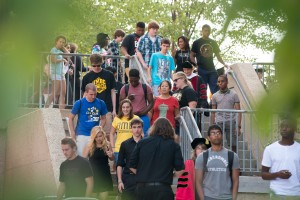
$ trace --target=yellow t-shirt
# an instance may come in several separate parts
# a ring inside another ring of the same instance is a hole
[[[112,125],[115,129],[117,133],[117,135],[116,139],[114,152],[119,152],[120,147],[122,142],[132,137],[133,136],[131,131],[131,127],[130,124],[133,119],[140,118],[136,115],[134,115],[134,117],[130,120],[129,121],[127,117],[122,117],[121,119],[117,117],[115,117],[112,123]]]

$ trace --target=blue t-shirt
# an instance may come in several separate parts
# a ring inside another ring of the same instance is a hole
[[[107,110],[106,104],[101,100],[97,98],[92,102],[88,102],[85,97],[81,99],[76,101],[72,109],[71,113],[74,115],[78,114],[78,121],[77,126],[75,131],[77,135],[81,135],[90,136],[91,129],[95,126],[99,125],[100,121],[100,116],[106,115],[108,111]]]
[[[54,75],[62,75],[63,73],[63,63],[65,62],[59,62],[57,63],[51,62],[51,74]],[[63,53],[63,52],[55,47],[54,46],[51,50],[51,53],[54,54],[58,54]],[[54,55],[56,59],[60,60],[64,58],[63,57],[62,55]]]
[[[152,68],[151,74],[152,82],[153,85],[159,85],[162,81],[166,80],[170,80],[171,76],[171,71],[174,70],[175,70],[175,65],[173,57],[168,54],[166,55],[164,55],[159,52],[157,53],[152,54],[151,59],[149,64]]]

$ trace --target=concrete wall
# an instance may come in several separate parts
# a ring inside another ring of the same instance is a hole
[[[59,167],[64,158],[60,146],[60,142],[65,136],[61,116],[59,109],[40,109],[24,115],[9,122],[7,133],[7,140],[5,180],[5,199],[34,199],[37,197],[56,194],[58,183]]]
[[[246,99],[244,98],[240,89],[237,84],[234,80],[232,75],[227,77],[229,77],[229,87],[233,87],[233,88],[237,93],[240,99],[241,105],[241,109],[246,110],[251,110],[249,109],[255,110],[257,105],[261,100],[267,94],[263,86],[251,64],[243,63],[238,63],[231,66],[233,72],[238,80],[240,84],[241,88],[244,92]],[[249,144],[252,143],[252,156],[258,160],[259,167],[260,169],[260,163],[264,147],[263,145],[267,143],[268,138],[265,137],[256,126],[256,122],[255,115],[246,114],[242,116],[244,117],[242,124],[242,128],[245,139]],[[250,104],[250,108],[245,100],[247,99]]]

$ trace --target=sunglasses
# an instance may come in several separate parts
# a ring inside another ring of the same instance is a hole
[[[173,82],[177,82],[179,79],[183,79],[181,78],[176,78],[178,79],[174,79]]]
[[[92,67],[100,67],[102,65],[99,64],[97,65],[92,65]]]

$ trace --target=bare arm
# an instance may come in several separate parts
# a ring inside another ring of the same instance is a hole
[[[127,49],[123,46],[122,45],[120,49],[122,53],[127,59],[130,59],[130,55],[128,54]]]
[[[220,54],[221,53],[215,53],[216,56],[218,61],[224,65],[226,68],[227,66],[223,60]]]
[[[117,166],[117,170],[118,184],[118,188],[119,192],[123,193],[122,192],[123,188],[124,190],[124,185],[122,181],[122,167],[121,166]]]
[[[62,200],[65,192],[65,183],[64,182],[60,182],[57,193],[57,200]]]
[[[204,200],[203,182],[204,171],[202,170],[197,170],[196,168],[195,173],[196,191],[198,196],[200,200]]]
[[[147,89],[147,98],[148,104],[146,108],[140,112],[135,114],[141,116],[143,115],[146,115],[153,107],[154,103],[153,94],[149,92],[148,92],[149,90]]]
[[[93,183],[94,185],[93,181],[93,177],[92,176],[90,177],[85,178],[86,183],[87,187],[86,188],[86,192],[85,197],[91,197],[91,196],[93,189]]]
[[[197,104],[197,102],[195,101],[192,101],[188,102],[189,109],[190,108],[196,108]]]
[[[82,157],[87,158],[89,153],[89,150],[88,145],[86,145],[83,151],[82,156]]]
[[[69,115],[69,121],[70,135],[74,141],[75,139],[76,141],[76,136],[73,122],[75,117],[75,115],[71,113]]]
[[[136,54],[139,60],[142,65],[143,68],[147,69],[148,67],[143,58],[141,53],[137,50],[136,49]]]
[[[152,68],[150,65],[147,70],[148,76],[148,80],[147,80],[150,85],[152,81],[151,73],[152,69]]]
[[[55,55],[51,55],[50,58],[51,62],[54,63],[59,63],[64,61],[63,57],[62,59],[56,59],[56,56]]]
[[[288,170],[282,170],[277,172],[271,173],[269,172],[270,168],[271,167],[262,166],[262,173],[261,175],[263,180],[273,180],[277,178],[286,179],[290,178],[291,174]]]
[[[211,112],[211,124],[215,124],[215,112]],[[212,105],[212,109],[216,109],[216,105]]]
[[[175,108],[174,111],[174,116],[176,120],[180,118],[180,115],[179,108]]]
[[[180,177],[184,172],[184,170],[179,170],[181,171],[175,171],[175,175],[178,177]]]
[[[190,61],[196,63],[195,60],[195,58],[196,54],[192,51],[190,51]]]
[[[232,200],[237,200],[237,197],[239,185],[239,177],[240,169],[233,169],[232,172]]]
[[[112,148],[114,148],[114,135],[116,130],[112,125],[110,135],[110,143]]]
[[[135,175],[137,170],[134,168],[129,168],[131,172],[133,172]]]
[[[102,115],[101,117],[100,115],[100,126],[103,127],[105,126],[106,122],[106,115]]]
[[[106,153],[109,159],[109,160],[113,161],[114,159],[114,155],[112,147],[110,143],[108,143],[108,151]]]
[[[113,108],[112,115],[113,119],[116,115],[116,94],[115,89],[111,89],[111,96]]]

